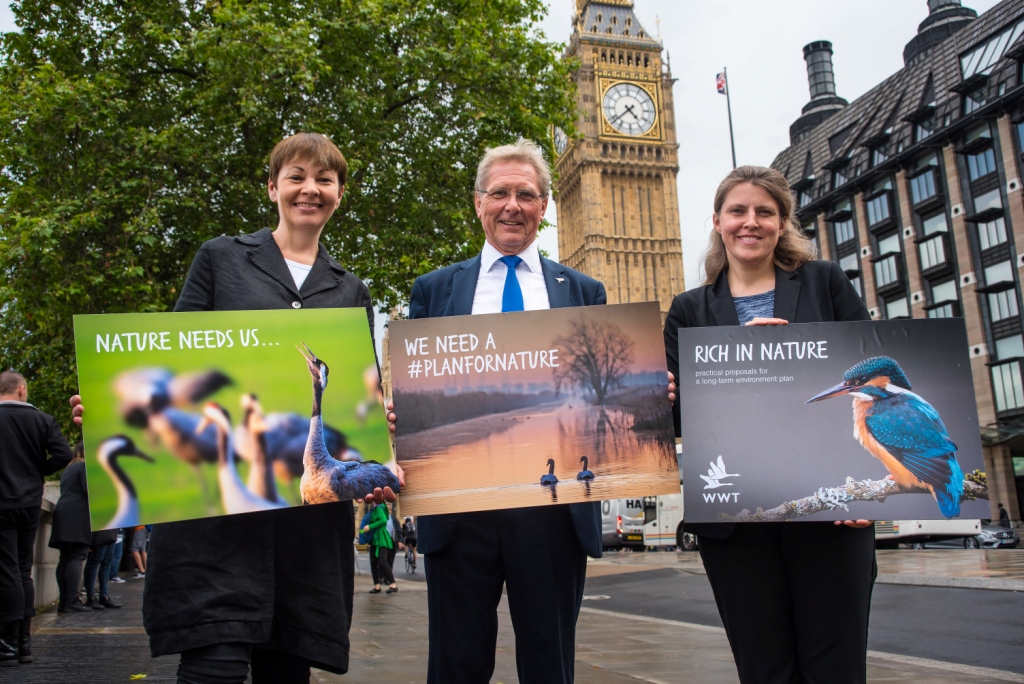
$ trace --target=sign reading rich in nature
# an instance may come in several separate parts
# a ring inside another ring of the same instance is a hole
[[[341,309],[92,315],[74,316],[80,394],[87,411],[83,425],[91,519],[94,530],[249,512],[362,497],[376,485],[397,486],[397,479],[384,464],[391,459],[387,424],[380,402],[377,368],[365,309]]]
[[[402,498],[402,512],[416,515],[532,506],[679,492],[679,482],[660,317],[657,302],[485,315],[464,316],[391,322],[389,332],[393,395],[398,415],[396,453],[407,479]]]
[[[988,518],[990,514],[966,334],[962,318],[680,329],[680,390],[685,507],[687,522]]]

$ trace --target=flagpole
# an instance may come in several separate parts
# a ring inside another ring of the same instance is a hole
[[[732,118],[731,113],[731,86],[727,76],[727,68],[723,66],[723,73],[725,77],[726,92],[727,98],[727,107],[732,158],[733,168],[737,167]]]

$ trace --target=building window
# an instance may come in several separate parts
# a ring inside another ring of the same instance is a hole
[[[881,256],[888,254],[898,254],[900,251],[900,238],[899,234],[894,233],[884,238],[880,238],[877,242],[878,250],[878,255]]]
[[[936,122],[934,113],[926,118],[918,121],[914,124],[914,132],[913,136],[915,142],[919,142],[930,136],[934,131],[936,127]]]
[[[845,221],[835,222],[834,224],[837,246],[853,240],[855,236],[854,231],[854,227],[852,218]]]
[[[1015,289],[1010,289],[995,293],[990,293],[988,296],[990,317],[992,322],[995,322],[1018,316],[1019,314],[1016,293]]]
[[[937,193],[935,179],[935,174],[933,170],[929,169],[928,170],[910,179],[910,185],[913,205],[919,204],[924,201],[936,196]]]
[[[854,253],[843,257],[839,260],[839,264],[843,271],[849,273],[855,272],[859,272],[860,266],[858,254]]]
[[[977,227],[980,247],[983,251],[993,247],[1007,242],[1007,235],[1004,220],[1001,216],[994,220],[986,223],[979,223]]]
[[[921,242],[918,247],[922,271],[927,271],[933,268],[947,264],[948,256],[946,253],[946,239],[943,233],[939,233],[926,240]]]
[[[997,283],[1008,282],[1013,282],[1013,269],[1010,261],[1004,261],[984,268],[985,285],[990,286]]]
[[[878,166],[887,160],[888,156],[885,151],[883,146],[871,149],[871,166]]]
[[[990,209],[997,209],[1002,208],[1001,195],[998,187],[990,191],[982,194],[974,198],[974,210],[977,215]]]
[[[880,195],[871,199],[866,202],[866,207],[869,226],[874,226],[890,217],[889,196],[886,192]]]
[[[996,408],[997,412],[1012,410],[1024,407],[1024,386],[1021,375],[1020,364],[1017,360],[1013,362],[993,365],[991,369],[993,390],[995,397]]]
[[[988,148],[975,154],[967,154],[967,161],[970,181],[975,181],[996,171],[994,152],[993,148]]]
[[[946,214],[943,212],[930,217],[922,219],[922,224],[923,234],[927,236],[939,233],[943,233],[947,232]]]
[[[1024,338],[1020,335],[1016,335],[1011,337],[995,340],[996,354],[998,360],[1004,360],[1010,358],[1019,358],[1024,357]]]
[[[1018,152],[1024,152],[1024,121],[1020,121],[1015,124],[1016,133],[1017,149]],[[1019,71],[1024,79],[1024,65],[1019,65]]]
[[[891,254],[890,256],[874,263],[874,267],[876,284],[876,288],[883,288],[899,282],[900,278],[899,269],[899,254]]]
[[[798,203],[799,207],[805,207],[812,203],[813,199],[808,191],[805,189],[799,191],[798,198]]]
[[[985,105],[986,101],[986,88],[983,86],[964,95],[963,100],[963,113],[966,115],[972,113]]]
[[[886,319],[905,318],[910,316],[908,304],[906,297],[901,297],[901,298],[886,302]]]
[[[854,277],[850,278],[850,282],[859,296],[863,297],[861,285],[861,279],[859,275]]]
[[[832,176],[832,188],[835,189],[840,187],[849,181],[845,174],[844,170],[837,169],[833,171]]]
[[[946,303],[928,309],[927,314],[927,318],[950,318],[955,317],[955,303],[951,302]]]
[[[960,62],[963,80],[966,80],[977,74],[988,74],[991,69],[1003,56],[1007,48],[1015,42],[1024,31],[1024,21],[1021,21],[991,37],[985,42],[978,45],[960,57]]]

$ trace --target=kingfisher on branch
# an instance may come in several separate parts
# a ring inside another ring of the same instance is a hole
[[[811,398],[805,404],[845,394],[853,395],[854,436],[866,450],[881,461],[889,471],[889,477],[905,488],[928,490],[933,496],[945,518],[959,517],[964,475],[956,459],[957,446],[949,437],[945,426],[937,410],[921,397],[911,391],[911,384],[897,362],[892,358],[881,356],[863,360],[845,372],[843,382]]]

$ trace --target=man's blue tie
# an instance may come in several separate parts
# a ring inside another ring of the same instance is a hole
[[[504,256],[499,259],[507,266],[507,273],[503,291],[502,302],[502,312],[524,311],[524,301],[521,287],[516,274],[516,268],[523,260],[517,256]]]

